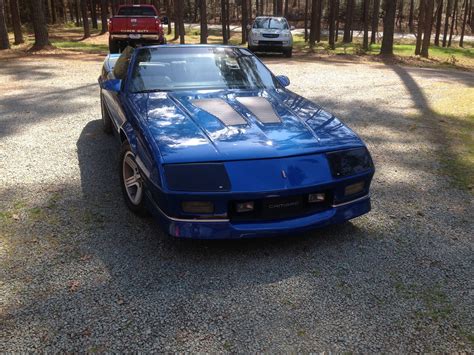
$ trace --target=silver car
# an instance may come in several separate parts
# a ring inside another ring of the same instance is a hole
[[[291,29],[286,19],[282,17],[275,17],[263,16],[256,18],[252,26],[249,26],[248,43],[248,48],[254,52],[279,52],[283,53],[288,57],[292,57],[293,41]]]

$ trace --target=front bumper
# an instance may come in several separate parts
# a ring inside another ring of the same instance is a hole
[[[252,41],[249,45],[249,49],[254,52],[280,52],[290,50],[292,47],[292,41],[266,41],[268,40],[263,41],[259,40],[260,41]]]
[[[201,239],[238,239],[280,235],[285,234],[296,233],[323,227],[334,224],[338,224],[362,215],[369,212],[371,208],[370,197],[367,195],[357,199],[334,206],[326,210],[300,217],[293,218],[274,221],[232,222],[228,220],[190,220],[178,219],[168,216],[149,198],[150,209],[161,223],[164,229],[169,235],[180,238]]]

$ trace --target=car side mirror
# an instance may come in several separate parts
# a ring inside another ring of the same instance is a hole
[[[110,80],[106,80],[101,83],[101,88],[105,90],[118,93],[121,89],[121,80],[119,79],[108,79]]]
[[[293,31],[291,30],[295,30],[295,26],[290,26],[290,30]]]
[[[169,24],[169,20],[167,16],[163,16],[161,19],[161,23],[165,25],[168,25]]]
[[[284,87],[286,87],[290,85],[290,80],[287,76],[283,75],[278,75],[276,77],[279,83]]]

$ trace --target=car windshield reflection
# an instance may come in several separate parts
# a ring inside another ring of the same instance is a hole
[[[194,47],[185,49],[179,48],[163,47],[159,48],[142,48],[139,52],[132,71],[131,86],[131,91],[138,93],[159,91],[233,89],[273,89],[275,85],[273,76],[258,59],[245,49],[233,48]]]

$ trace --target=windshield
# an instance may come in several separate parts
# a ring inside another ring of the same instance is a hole
[[[270,89],[275,87],[272,74],[252,53],[245,49],[235,48],[209,47],[160,47],[156,48],[140,48],[132,70],[131,91],[135,92],[207,89]]]
[[[132,6],[129,6],[125,7],[121,7],[118,12],[117,16],[140,16],[151,17],[156,16],[155,10],[151,7],[144,6],[136,7]]]
[[[289,29],[288,23],[287,23],[286,19],[282,18],[278,18],[266,17],[264,18],[257,18],[254,23],[254,28],[267,29],[273,29],[284,30]]]

